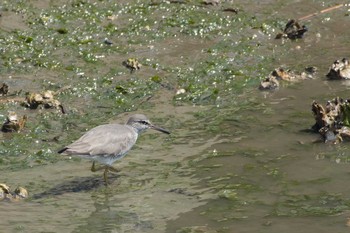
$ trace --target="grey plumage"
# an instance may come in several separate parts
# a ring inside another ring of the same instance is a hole
[[[67,146],[63,152],[69,155],[76,155],[80,157],[86,158],[97,161],[103,164],[110,165],[116,160],[122,158],[131,148],[135,143],[138,137],[138,133],[129,125],[112,124],[108,124],[106,125],[101,125],[94,128],[89,131],[76,141],[71,144]]]

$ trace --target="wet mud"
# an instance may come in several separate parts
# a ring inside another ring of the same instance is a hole
[[[284,28],[289,19],[297,19],[339,3],[334,1],[326,3],[305,1],[222,1],[218,4],[203,4],[199,1],[168,2],[140,1],[33,1],[0,3],[0,44],[3,49],[0,71],[0,83],[6,83],[9,89],[6,96],[0,96],[0,121],[5,122],[9,111],[14,111],[20,116],[27,115],[27,121],[21,132],[1,133],[0,155],[1,183],[26,187],[30,198],[15,203],[1,202],[0,209],[5,214],[0,221],[1,229],[8,232],[258,232],[346,232],[350,208],[347,181],[349,164],[348,143],[334,145],[324,144],[321,137],[310,130],[315,121],[310,107],[314,99],[322,103],[337,96],[348,96],[348,80],[328,80],[326,75],[333,60],[348,56],[349,41],[346,32],[348,25],[348,6],[309,18],[301,23],[309,28],[303,37],[295,40],[275,39],[276,34]],[[135,112],[147,115],[151,121],[163,126],[173,133],[168,137],[155,133],[145,133],[124,159],[113,164],[122,171],[109,177],[111,185],[104,187],[102,174],[90,172],[91,162],[56,154],[57,150],[76,139],[84,132],[100,124],[114,122],[123,123]],[[311,66],[318,67],[315,77],[298,82],[282,83],[276,91],[259,91],[258,86],[276,66],[298,71]],[[55,96],[65,108],[66,115],[55,109],[26,109],[15,100],[9,102],[6,98],[24,98],[26,92],[42,93],[47,90],[57,91],[68,85],[72,86]],[[132,72],[122,65],[129,58],[135,58],[143,67]],[[238,9],[234,14],[222,9]]]

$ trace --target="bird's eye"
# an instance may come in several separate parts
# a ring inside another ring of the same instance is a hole
[[[146,121],[140,121],[141,124],[147,125],[150,124]]]

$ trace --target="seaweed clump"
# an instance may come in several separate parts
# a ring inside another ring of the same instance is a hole
[[[312,127],[313,130],[320,133],[323,138],[325,142],[330,142],[337,143],[341,142],[346,138],[350,138],[350,99],[343,99],[338,97],[330,101],[328,101],[325,107],[313,100],[312,107],[312,111],[314,115],[316,123]]]

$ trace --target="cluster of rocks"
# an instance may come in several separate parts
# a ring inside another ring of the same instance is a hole
[[[5,97],[1,99],[0,98],[1,102],[21,102],[22,106],[32,109],[42,108],[43,109],[54,108],[60,110],[62,114],[65,114],[65,110],[63,106],[55,97],[58,93],[64,89],[66,89],[69,87],[65,87],[60,90],[56,92],[49,90],[44,91],[41,93],[32,93],[28,92],[25,98],[16,96],[19,94],[14,94],[8,95],[9,87],[5,82],[0,87],[0,96]],[[17,132],[21,131],[24,127],[28,119],[26,115],[21,116],[23,117],[18,117],[17,113],[13,111],[9,111],[8,116],[7,114],[6,120],[1,127],[1,132]]]
[[[37,109],[38,107],[45,108],[53,108],[60,109],[64,115],[65,111],[61,103],[56,99],[53,97],[58,93],[54,93],[56,92],[49,90],[47,90],[41,93],[27,93],[26,96],[25,100],[23,103],[23,105],[29,108],[33,109]]]
[[[336,60],[331,66],[327,75],[326,75],[328,79],[332,80],[349,79],[350,79],[350,69],[349,62],[347,58],[343,58],[342,60]]]
[[[280,81],[293,82],[294,82],[306,79],[313,78],[313,75],[316,73],[317,69],[316,67],[307,67],[303,72],[299,73],[293,72],[295,71],[285,69],[280,67],[272,71],[267,78],[262,81],[261,82],[259,88],[261,90],[274,90],[279,88],[280,86]]]
[[[259,88],[261,90],[275,90],[279,88],[281,81],[289,82],[293,82],[308,79],[313,77],[317,70],[317,67],[307,67],[303,72],[299,73],[286,69],[282,68],[278,68],[274,70],[270,73],[268,77],[261,81]],[[350,67],[349,62],[347,58],[342,58],[344,59],[334,61],[334,62],[329,69],[329,71],[325,76],[330,80],[339,80],[350,79]]]
[[[27,190],[26,189],[22,187],[18,187],[13,191],[12,192],[8,185],[4,184],[0,184],[0,201],[8,201],[13,202],[11,201],[16,201],[28,198],[29,195]]]
[[[293,19],[292,19],[288,21],[284,28],[283,32],[277,34],[275,38],[277,39],[286,38],[293,40],[298,39],[303,37],[304,33],[308,31],[308,28],[304,25],[300,25],[300,24],[297,20]]]
[[[315,101],[312,104],[312,110],[316,122],[312,127],[313,130],[320,133],[323,138],[325,142],[330,142],[337,143],[341,142],[346,138],[350,138],[350,100],[346,100],[338,97],[332,100],[328,101],[324,107]]]

